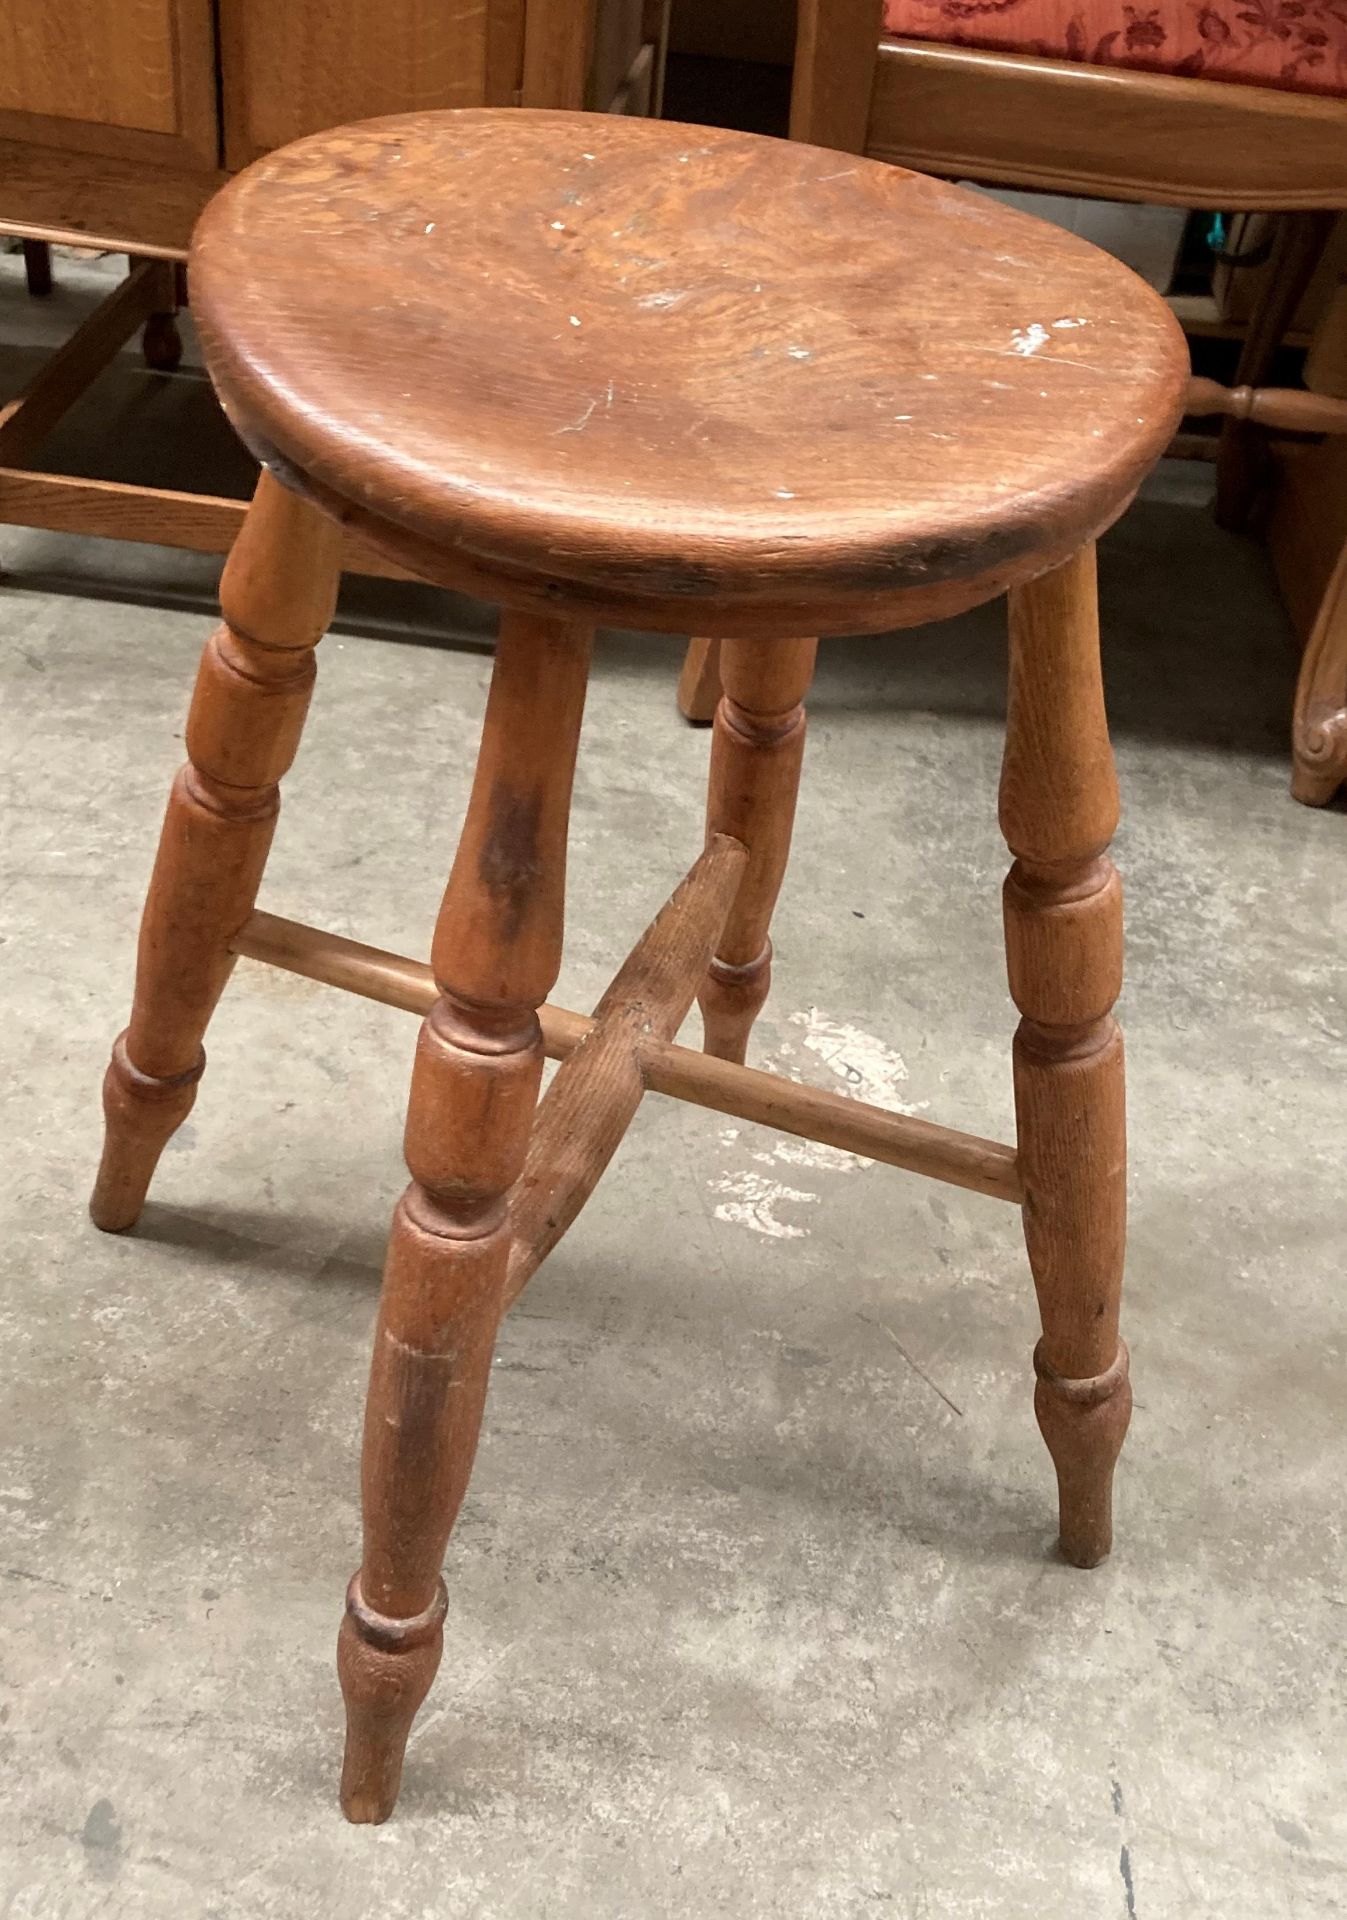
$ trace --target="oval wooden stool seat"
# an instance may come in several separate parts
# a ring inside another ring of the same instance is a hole
[[[748,136],[622,119],[514,112],[414,115],[325,134],[259,161],[203,217],[192,264],[193,307],[220,395],[265,469],[222,579],[223,622],[204,651],[141,928],[133,1007],[104,1079],[105,1147],[90,1211],[108,1232],[134,1225],[164,1146],[196,1100],[208,1021],[240,955],[421,1013],[404,1140],[410,1182],[394,1210],[363,1432],[363,1548],[337,1641],[348,1728],[340,1798],[352,1821],[382,1821],[396,1802],[408,1733],[441,1659],[448,1605],[440,1568],[473,1463],[499,1321],[594,1191],[645,1093],[655,1091],[1020,1205],[1041,1323],[1033,1404],[1056,1471],[1061,1552],[1088,1567],[1110,1551],[1113,1475],[1132,1403],[1119,1327],[1125,1196],[1119,879],[1107,855],[1118,807],[1100,676],[1093,547],[1171,436],[1186,385],[1186,348],[1164,304],[1120,265],[1058,230],[899,169]],[[1009,590],[1011,671],[999,819],[1014,858],[1003,896],[1010,994],[1021,1015],[1013,1053],[1017,1142],[995,1142],[749,1068],[745,1048],[771,979],[770,923],[790,849],[817,632],[912,625]],[[342,520],[429,579],[490,594],[504,608],[471,794],[426,965],[258,910],[258,891],[338,584]],[[600,619],[719,638],[723,687],[712,738],[705,847],[589,1015],[547,1004],[561,967],[568,821],[593,628]],[[694,999],[702,1007],[702,1051],[676,1043]]]
[[[612,622],[732,633],[879,629],[953,612],[1063,558],[1114,519],[1171,435],[1187,376],[1185,342],[1165,303],[1123,266],[1075,237],[979,196],[879,163],[736,133],[616,117],[484,110],[394,117],[312,137],[255,163],[218,196],[199,225],[192,263],[192,302],[214,380],[239,431],[258,454],[422,574],[526,605],[565,603]]]

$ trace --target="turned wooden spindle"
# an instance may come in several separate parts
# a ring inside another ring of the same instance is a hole
[[[1111,1012],[1122,983],[1121,884],[1107,852],[1118,818],[1118,795],[1100,678],[1094,551],[1091,545],[1051,573],[1011,592],[1009,706],[1000,798],[1000,825],[1015,859],[1003,892],[1010,991],[1023,1017],[1014,1044],[1014,1073],[1023,1221],[1044,1331],[1035,1353],[1035,1410],[1059,1479],[1061,1552],[1077,1566],[1095,1566],[1111,1548],[1111,1480],[1131,1412],[1127,1354],[1118,1333],[1125,1232],[1125,1129],[1122,1037]]]
[[[1259,389],[1268,374],[1338,219],[1336,212],[1314,209],[1280,213],[1275,224],[1271,259],[1263,294],[1257,302],[1245,333],[1236,372],[1236,388]],[[1248,523],[1267,472],[1268,453],[1256,430],[1256,417],[1231,416],[1223,422],[1217,456],[1215,513],[1218,524],[1234,531]]]
[[[728,834],[748,847],[748,865],[699,995],[707,1053],[742,1064],[751,1030],[770,988],[771,960],[770,923],[788,859],[806,731],[803,701],[813,675],[817,640],[804,638],[783,640],[735,639],[720,644],[720,674],[724,690],[714,721],[708,794],[707,835]]]
[[[332,523],[264,472],[224,573],[220,592],[224,619],[202,654],[186,730],[187,759],[171,791],[140,931],[135,991],[129,1026],[115,1043],[104,1086],[105,1145],[91,1204],[93,1221],[106,1231],[122,1231],[136,1222],[162,1149],[191,1109],[205,1061],[201,1040],[234,963],[231,942],[253,909],[279,811],[279,782],[297,751],[315,675],[313,650],[329,622],[337,591],[339,532]]]
[[[471,800],[435,931],[431,963],[440,996],[422,1026],[413,1071],[404,1147],[411,1180],[395,1211],[384,1274],[366,1414],[362,1471],[364,1547],[338,1640],[338,1665],[348,1718],[340,1799],[349,1820],[385,1820],[397,1799],[407,1736],[440,1662],[445,1596],[441,1573],[445,1549],[467,1484],[477,1443],[512,1239],[506,1197],[524,1168],[545,1053],[537,1014],[559,972],[562,948],[567,822],[592,636],[588,627],[506,613],[502,625]]]
[[[722,692],[720,672],[721,641],[697,636],[689,641],[679,679],[676,696],[679,712],[693,725],[709,725],[713,722]]]
[[[1221,416],[1283,431],[1337,435],[1347,433],[1347,400],[1303,389],[1242,386],[1228,387],[1205,377],[1193,376],[1188,385],[1185,412],[1195,417]]]

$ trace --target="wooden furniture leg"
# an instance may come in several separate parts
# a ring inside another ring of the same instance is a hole
[[[1325,806],[1347,780],[1347,550],[1345,546],[1322,599],[1306,648],[1299,675],[1294,712],[1292,795],[1305,805]]]
[[[382,1822],[398,1796],[406,1738],[439,1664],[446,1597],[440,1569],[475,1454],[512,1241],[506,1197],[524,1168],[544,1056],[538,1012],[557,976],[561,962],[567,823],[592,634],[587,627],[506,613],[502,625],[472,796],[436,928],[431,958],[439,996],[422,1026],[413,1071],[404,1147],[411,1180],[395,1211],[385,1268],[366,1414],[362,1474],[364,1546],[338,1639],[338,1667],[348,1715],[341,1804],[352,1822]]]
[[[53,291],[53,284],[50,244],[34,239],[23,239],[22,248],[28,294],[34,297],[45,297]]]
[[[720,661],[721,643],[713,639],[698,637],[689,641],[679,679],[676,698],[679,711],[693,725],[708,725],[713,722],[721,694]]]
[[[1093,1567],[1111,1548],[1111,1482],[1132,1409],[1127,1354],[1118,1332],[1125,1235],[1125,1123],[1122,1037],[1112,1014],[1122,975],[1121,887],[1107,850],[1118,819],[1118,798],[1100,676],[1094,547],[1012,594],[1008,721],[1000,797],[1001,828],[1015,858],[1003,894],[1010,991],[1022,1015],[1013,1053],[1023,1222],[1044,1330],[1035,1352],[1035,1411],[1059,1479],[1061,1552],[1076,1566]]]
[[[115,357],[123,345],[172,293],[172,270],[166,263],[141,260],[42,366],[24,391],[0,408],[0,507],[3,511],[4,481],[16,479],[22,486],[44,477],[15,471],[30,466],[47,436]],[[243,506],[238,502],[235,526],[241,524]]]
[[[155,280],[157,304],[146,320],[142,338],[142,351],[146,363],[152,370],[166,372],[175,370],[180,364],[183,352],[183,344],[176,318],[180,303],[179,270],[172,261],[156,262]]]
[[[263,471],[251,507],[225,569],[221,592],[223,620],[203,652],[187,725],[187,760],[172,789],[140,932],[135,992],[129,1026],[116,1042],[104,1085],[105,1145],[90,1210],[96,1225],[118,1232],[135,1224],[163,1147],[192,1107],[205,1060],[201,1039],[234,963],[231,943],[253,909],[279,809],[279,782],[297,750],[314,676],[313,649],[330,619],[338,583],[339,530]]]
[[[707,1053],[743,1064],[751,1027],[769,992],[772,950],[768,930],[788,858],[806,731],[803,701],[814,672],[816,639],[735,639],[720,643],[720,668],[725,690],[715,715],[708,794],[707,835],[728,834],[748,847],[749,863],[699,996]]]
[[[1267,283],[1254,311],[1240,355],[1234,384],[1239,387],[1262,386],[1335,224],[1336,213],[1315,211],[1279,214]],[[1257,426],[1230,418],[1223,423],[1217,461],[1216,519],[1221,526],[1239,532],[1248,522],[1265,465],[1264,450]]]

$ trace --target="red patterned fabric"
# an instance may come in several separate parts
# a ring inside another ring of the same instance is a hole
[[[1220,81],[1227,81],[1347,97],[1347,0],[1159,0],[1159,4],[1129,4],[1122,0],[885,0],[885,32],[900,37]]]

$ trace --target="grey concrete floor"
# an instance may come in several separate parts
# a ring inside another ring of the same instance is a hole
[[[651,1097],[594,1202],[504,1326],[477,1471],[450,1552],[448,1646],[388,1827],[348,1829],[334,1809],[341,1723],[332,1642],[358,1540],[357,1451],[365,1370],[415,1022],[243,962],[212,1028],[209,1075],[135,1236],[100,1238],[85,1220],[105,1052],[128,1007],[135,929],[212,585],[210,562],[0,530],[3,1055],[0,1914],[7,1919],[688,1915],[1127,1920],[1338,1915],[1346,1904],[1343,1485],[1347,1484],[1343,1187],[1347,816],[1298,809],[1285,791],[1292,653],[1258,551],[1213,530],[1192,469],[1167,469],[1104,547],[1109,688],[1127,813],[1117,847],[1128,890],[1132,1223],[1126,1311],[1138,1405],[1120,1470],[1116,1556],[1089,1575],[1054,1559],[1051,1472],[1030,1412],[1035,1308],[1014,1213],[996,1203],[792,1144]],[[1006,1138],[1012,1125],[995,808],[1005,649],[995,609],[931,631],[824,649],[775,989],[755,1043],[759,1062]],[[489,661],[422,638],[481,618],[434,596],[364,588],[322,650],[318,694],[264,890],[271,908],[423,954],[464,801]],[[673,643],[618,635],[600,647],[577,788],[564,1002],[585,1006],[697,848],[707,741],[672,718]]]

